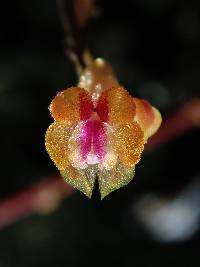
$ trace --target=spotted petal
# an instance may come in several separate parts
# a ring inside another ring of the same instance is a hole
[[[84,193],[86,196],[91,197],[93,187],[95,180],[95,173],[93,168],[87,168],[82,169],[73,167],[71,161],[72,156],[75,150],[76,149],[70,149],[69,143],[71,139],[70,138],[74,132],[75,127],[74,125],[69,127],[65,122],[55,122],[50,125],[46,133],[45,140],[47,150],[51,158],[63,177],[68,183]]]
[[[135,166],[139,161],[144,147],[144,143],[143,132],[140,127],[138,123],[134,122],[135,123],[127,123],[112,125],[107,128],[107,136],[108,142],[107,146],[108,148],[107,157],[103,163],[99,168],[98,175],[99,186],[101,195],[101,198],[103,198],[111,192],[124,186],[129,183],[132,179],[135,173]]]
[[[134,122],[135,123],[126,123],[118,125],[116,125],[115,130],[115,132],[111,138],[112,145],[116,152],[120,161],[128,168],[132,168],[134,165],[138,163],[141,157],[141,154],[144,148],[144,140],[143,136],[144,136],[143,132],[140,127],[138,123]]]
[[[50,111],[53,118],[57,121],[64,121],[69,124],[72,123],[77,123],[81,120],[85,120],[89,118],[90,117],[93,110],[93,104],[90,96],[88,92],[85,90],[81,88],[77,87],[72,87],[67,89],[66,89],[58,93],[51,103],[50,106]]]
[[[133,119],[135,115],[136,109],[135,104],[132,97],[129,94],[123,87],[119,86],[120,87],[113,87],[103,92],[100,98],[99,99],[96,110],[102,121],[110,123],[122,123],[131,122]]]

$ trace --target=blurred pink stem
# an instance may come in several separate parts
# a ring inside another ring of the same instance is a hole
[[[71,195],[75,190],[71,187],[59,177],[52,177],[38,183],[23,191],[14,195],[5,200],[0,202],[0,228],[7,226],[20,219],[34,212],[46,213],[51,211],[55,209],[60,203],[63,199]],[[151,139],[146,146],[145,150],[149,151],[154,149],[163,144],[187,132],[193,128],[200,126],[200,99],[194,99],[182,106],[176,113],[171,115],[163,122],[161,127],[159,131]]]
[[[44,213],[49,212],[56,208],[60,203],[62,199],[72,194],[74,190],[65,182],[59,177],[53,177],[42,181],[37,184],[30,187],[21,192],[17,193],[5,200],[0,202],[0,228],[9,225],[23,217],[27,216],[33,212],[39,212]]]
[[[159,130],[148,142],[145,147],[145,151],[149,151],[154,149],[163,144],[164,144],[173,139],[188,132],[190,130],[196,127],[200,127],[200,99],[196,98],[185,104],[174,114],[170,115],[162,124]]]

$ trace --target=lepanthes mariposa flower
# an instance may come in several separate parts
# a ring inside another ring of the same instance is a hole
[[[51,158],[59,170],[63,178],[71,185],[81,191],[89,197],[91,197],[95,180],[97,178],[102,199],[111,192],[129,183],[133,177],[135,172],[135,166],[140,160],[147,139],[156,132],[160,125],[161,121],[160,113],[146,101],[134,98],[123,87],[118,84],[110,67],[104,60],[96,59],[93,64],[82,73],[78,86],[69,88],[59,92],[50,104],[50,111],[52,116],[55,121],[49,127],[46,133],[46,148]]]

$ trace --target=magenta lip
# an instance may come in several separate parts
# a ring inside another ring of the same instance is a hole
[[[80,141],[80,151],[82,159],[85,160],[87,159],[87,156],[90,152],[96,156],[100,162],[102,161],[105,156],[106,152],[106,134],[105,129],[101,121],[99,121],[95,119],[92,119],[85,122],[81,130]]]

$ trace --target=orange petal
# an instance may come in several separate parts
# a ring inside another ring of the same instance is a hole
[[[112,152],[110,156],[112,158],[110,163],[109,158],[100,167],[98,171],[98,178],[100,191],[102,199],[110,193],[115,190],[126,185],[131,181],[134,176],[135,172],[135,164],[137,164],[140,159],[144,146],[143,132],[137,122],[132,123],[127,123],[114,125],[109,127],[111,128],[107,131],[109,143],[109,149],[108,154]]]
[[[46,133],[45,137],[45,141],[46,149],[49,154],[50,157],[53,161],[59,170],[65,170],[70,164],[68,157],[68,152],[69,154],[68,147],[68,141],[71,134],[71,129],[66,123],[62,122],[53,122],[49,127]]]
[[[46,148],[49,155],[56,166],[59,170],[64,179],[71,185],[81,191],[89,197],[91,197],[93,187],[95,180],[95,173],[93,169],[92,170],[93,166],[89,168],[85,168],[84,170],[74,168],[71,164],[69,157],[73,151],[69,150],[69,140],[72,133],[75,127],[68,127],[67,123],[61,122],[55,122],[50,125],[46,133],[45,140]]]
[[[132,97],[129,94],[124,88],[120,86],[121,87],[113,87],[103,92],[100,98],[99,99],[96,110],[101,120],[106,122],[113,123],[117,123],[132,122],[135,115],[135,111],[136,109],[135,104]]]
[[[139,123],[139,124],[144,132],[144,138],[146,142],[149,137],[150,137],[157,131],[160,126],[162,119],[160,113],[157,109],[150,105],[148,101],[137,99],[139,98],[134,98],[134,101],[136,105],[136,115],[134,120]]]
[[[115,131],[111,137],[112,146],[115,150],[117,154],[120,161],[128,168],[132,168],[135,164],[139,162],[144,146],[144,141],[143,132],[137,122],[132,123],[120,124],[115,127]]]
[[[84,120],[88,119],[91,115],[93,108],[93,106],[91,98],[88,92],[78,87],[72,87],[58,93],[51,103],[50,107],[50,111],[53,118],[57,121],[64,121],[68,123],[68,124],[72,123],[76,123],[80,121],[80,120]]]

